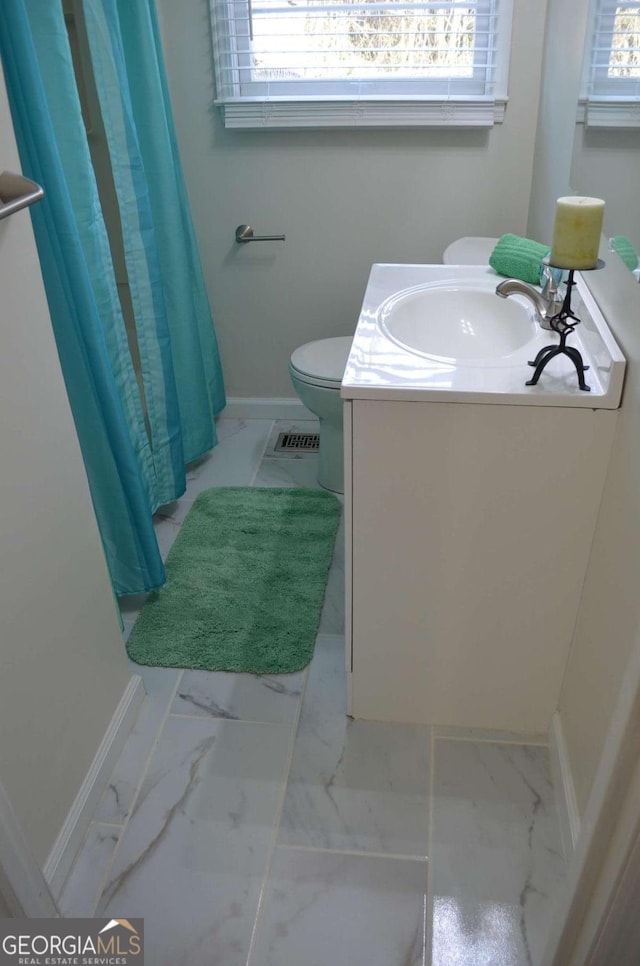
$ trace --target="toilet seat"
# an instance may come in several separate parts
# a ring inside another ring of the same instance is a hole
[[[310,342],[303,345],[294,350],[291,356],[290,365],[297,378],[304,382],[320,387],[339,390],[352,342],[352,337],[334,337]]]

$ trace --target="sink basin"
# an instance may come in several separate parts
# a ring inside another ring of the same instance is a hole
[[[581,274],[577,272],[572,306],[582,323],[569,338],[589,368],[587,379],[591,392],[580,390],[573,360],[563,354],[551,359],[536,386],[527,385],[533,373],[530,364],[541,350],[558,343],[558,336],[536,323],[534,306],[527,297],[517,293],[504,300],[494,293],[500,278],[489,266],[375,263],[371,268],[353,341],[342,380],[341,399],[348,400],[455,403],[566,407],[611,410],[620,405],[626,362]]]
[[[427,283],[402,290],[384,301],[379,309],[378,323],[385,334],[397,344],[413,353],[439,359],[471,364],[481,361],[490,364],[491,360],[504,364],[505,360],[536,337],[536,329],[533,308],[526,298],[515,296],[504,299],[495,295],[495,279],[490,287],[476,281],[451,281]]]

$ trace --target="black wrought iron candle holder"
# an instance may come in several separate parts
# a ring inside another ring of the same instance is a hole
[[[575,284],[574,275],[574,269],[569,269],[566,292],[560,312],[550,318],[549,323],[552,330],[560,335],[560,344],[546,346],[541,349],[534,360],[527,363],[535,369],[532,379],[526,382],[526,386],[535,386],[548,363],[558,355],[566,355],[573,363],[577,372],[579,388],[583,391],[589,392],[591,387],[586,384],[584,374],[590,367],[585,365],[579,350],[566,344],[567,339],[581,322],[571,309],[572,290]],[[598,269],[604,267],[604,262],[599,260],[594,269]],[[551,265],[547,256],[543,263]],[[561,268],[563,267],[554,265],[549,267]]]

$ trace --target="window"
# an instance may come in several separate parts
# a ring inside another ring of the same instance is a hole
[[[596,126],[635,127],[640,125],[640,4],[614,2],[614,0],[598,0],[592,5],[591,27],[587,41],[587,49],[581,102],[585,109],[584,118],[589,125]]]
[[[423,0],[211,0],[218,104],[223,106],[227,127],[381,126],[446,125],[488,126],[502,119],[505,104],[512,0],[442,0],[438,3]]]

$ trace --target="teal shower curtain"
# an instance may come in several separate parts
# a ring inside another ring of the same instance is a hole
[[[128,594],[150,590],[164,583],[164,573],[150,517],[155,508],[179,497],[185,488],[184,464],[212,448],[216,441],[213,417],[225,404],[221,369],[178,157],[152,0],[82,0],[88,43],[113,175],[134,317],[143,400],[139,391],[122,314],[107,234],[88,147],[60,0],[4,0],[0,6],[0,48],[24,173],[45,186],[45,200],[31,210],[57,345],[115,593]]]
[[[209,432],[213,422],[202,419],[203,412],[219,413],[225,404],[221,369],[178,151],[169,97],[154,0],[103,0],[101,5],[110,28],[114,65],[122,65],[117,79],[119,94],[125,104],[125,91],[129,92],[132,117],[137,135],[140,161],[145,171],[151,212],[156,233],[158,262],[160,268],[176,378],[183,444],[187,463],[210,449],[214,442]],[[100,59],[104,65],[105,45],[90,30],[90,39],[95,70]],[[102,84],[99,91],[104,116],[107,112],[107,84]],[[122,61],[116,54],[120,36],[122,43]],[[107,134],[112,140],[113,130]]]

